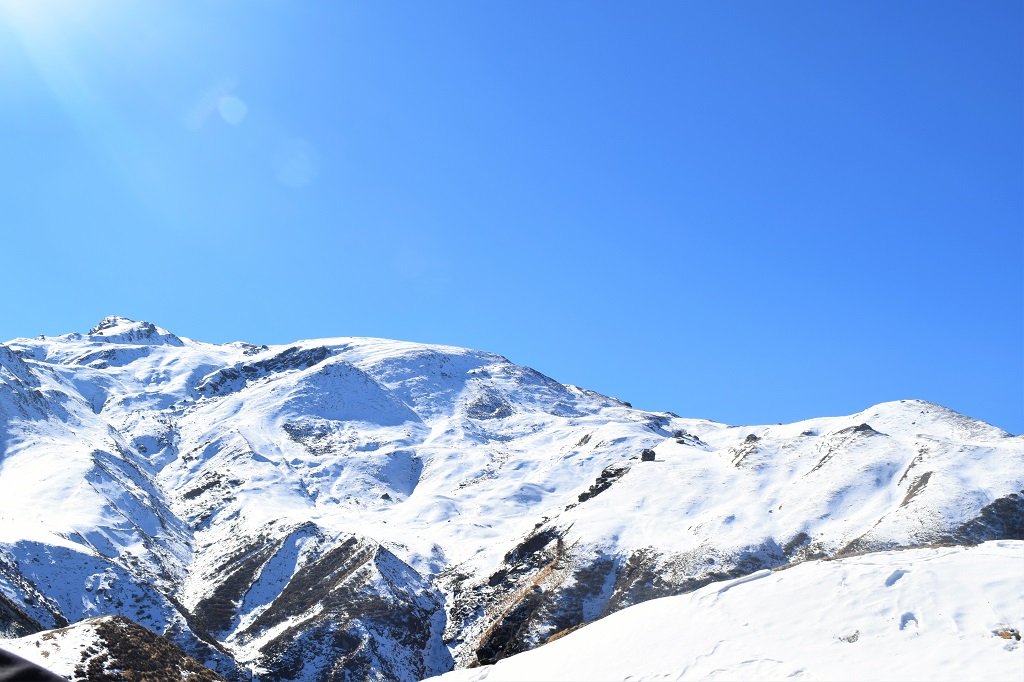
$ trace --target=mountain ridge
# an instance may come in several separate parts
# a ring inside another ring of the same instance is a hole
[[[647,599],[685,592],[710,582],[813,557],[946,542],[962,544],[1020,534],[1024,439],[924,400],[890,401],[845,417],[817,418],[791,424],[738,427],[631,408],[630,404],[552,379],[494,353],[381,339],[338,337],[277,345],[205,344],[150,324],[113,316],[82,333],[0,343],[0,483],[6,494],[0,505],[0,596],[45,628],[98,615],[119,614],[165,635],[226,677],[414,679],[532,649],[557,633]],[[644,449],[655,451],[654,462],[639,461]]]

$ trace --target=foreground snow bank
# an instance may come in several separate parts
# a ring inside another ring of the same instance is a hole
[[[873,553],[835,561],[806,562],[787,570],[759,572],[736,580],[713,584],[689,594],[654,600],[625,609],[537,649],[500,661],[496,665],[455,671],[434,680],[455,681],[738,679],[750,680],[796,678],[823,680],[971,679],[1020,680],[1024,675],[1024,651],[1018,636],[1024,624],[1024,541],[993,541],[974,547],[950,547]]]

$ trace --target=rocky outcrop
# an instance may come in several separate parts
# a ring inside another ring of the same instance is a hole
[[[231,367],[221,369],[207,376],[197,385],[196,390],[199,394],[210,397],[222,395],[240,390],[249,383],[279,372],[305,369],[315,366],[330,356],[330,351],[323,347],[305,348],[291,347],[268,358],[237,364]]]

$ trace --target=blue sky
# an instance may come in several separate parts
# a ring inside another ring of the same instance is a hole
[[[3,300],[0,339],[84,330],[109,313],[150,320],[192,339],[276,343],[317,336],[378,336],[487,348],[552,375],[651,408],[736,423],[766,423],[853,412],[880,401],[919,396],[1018,432],[1024,431],[1024,100],[1021,2],[646,2],[171,2],[0,0],[0,196]]]

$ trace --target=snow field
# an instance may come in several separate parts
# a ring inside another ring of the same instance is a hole
[[[807,562],[786,570],[762,571],[740,579],[708,585],[694,593],[649,601],[620,611],[541,647],[483,667],[458,670],[433,679],[439,682],[559,680],[767,680],[790,679],[829,680],[1020,680],[1024,674],[1024,650],[1010,629],[1019,633],[1024,625],[1024,541],[991,541],[973,548],[955,547],[881,552],[838,560]]]

